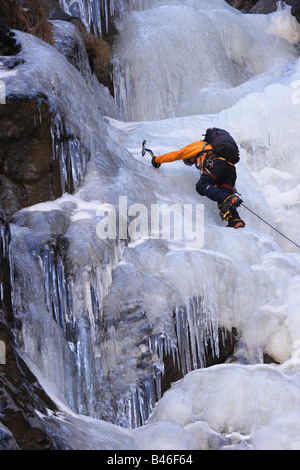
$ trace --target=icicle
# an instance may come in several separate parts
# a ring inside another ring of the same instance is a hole
[[[67,13],[80,19],[88,31],[92,30],[97,35],[103,36],[102,25],[102,20],[105,27],[105,33],[109,33],[109,18],[114,17],[122,19],[133,10],[139,10],[148,9],[152,2],[153,1],[137,0],[81,0],[80,2],[73,0],[59,0],[61,8]]]
[[[157,399],[157,397],[155,385],[155,376],[154,379],[151,375],[151,377],[146,378],[144,385],[145,393],[145,404],[146,408],[145,413],[145,417],[144,422],[147,422],[146,421],[153,410]]]
[[[102,35],[102,31],[101,20],[105,18],[108,14],[107,8],[107,1],[103,5],[103,0],[84,0],[80,2],[76,2],[72,0],[59,0],[61,6],[64,11],[72,16],[78,17],[82,22],[88,31],[93,30],[96,35]],[[108,27],[105,31],[108,32]]]
[[[87,164],[90,158],[90,151],[80,143],[79,139],[69,134],[64,127],[61,117],[57,114],[51,125],[52,153],[52,159],[51,163],[56,160],[59,162],[61,179],[62,192],[72,192],[78,187],[82,180],[85,173]]]
[[[209,352],[208,349],[210,345],[212,356],[218,356],[219,352],[218,337],[218,324],[216,315],[209,305],[204,303],[198,295],[188,299],[186,306],[181,308],[175,307],[175,320],[178,345],[178,352],[180,361],[181,371],[183,375],[197,368],[202,368],[206,366],[206,358]]]
[[[157,400],[160,400],[161,396],[162,396],[161,391],[162,388],[161,385],[162,372],[161,368],[156,365],[154,368],[154,374],[156,389]]]
[[[161,378],[162,372],[160,367],[155,367],[152,374],[150,374],[139,384],[131,385],[129,395],[126,395],[120,403],[119,401],[117,413],[118,418],[116,423],[124,427],[136,428],[145,424],[153,410],[157,401],[161,398]]]
[[[44,282],[46,303],[48,312],[52,314],[53,318],[66,334],[67,329],[68,309],[68,295],[66,289],[67,286],[63,261],[57,251],[57,247],[49,244],[46,244],[42,249],[40,254],[37,254],[44,273]]]

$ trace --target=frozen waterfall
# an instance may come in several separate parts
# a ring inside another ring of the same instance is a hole
[[[299,311],[300,255],[298,249],[253,214],[240,208],[247,227],[234,231],[223,226],[214,203],[196,194],[197,171],[177,161],[154,170],[148,157],[140,157],[143,139],[156,155],[178,149],[201,138],[207,127],[219,126],[231,132],[241,148],[237,185],[245,204],[300,245],[300,157],[300,61],[299,56],[300,26],[281,1],[276,13],[265,15],[242,15],[222,0],[83,1],[60,0],[65,11],[77,14],[101,33],[100,15],[114,14],[120,33],[114,51],[115,102],[90,73],[81,74],[54,48],[29,35],[19,33],[24,61],[5,79],[7,94],[20,93],[47,96],[52,110],[53,158],[59,158],[64,192],[61,198],[18,211],[11,224],[13,279],[14,332],[20,352],[49,394],[61,405],[61,415],[44,417],[51,432],[69,436],[69,448],[102,449],[131,449],[299,449],[300,323]],[[217,359],[227,340],[236,346],[225,364],[206,364],[208,353]],[[177,372],[177,382],[166,392],[162,385],[167,365]],[[70,24],[56,21],[56,28],[72,28]],[[263,363],[267,356],[273,364]]]

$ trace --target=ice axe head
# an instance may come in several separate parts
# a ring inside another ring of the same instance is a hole
[[[142,155],[143,157],[146,153],[146,152],[150,153],[151,156],[154,157],[154,155],[152,151],[152,150],[145,148],[146,140],[143,140],[142,145]]]
[[[142,153],[141,151],[143,158],[146,153],[146,147],[145,149],[146,140],[143,140],[142,145]]]

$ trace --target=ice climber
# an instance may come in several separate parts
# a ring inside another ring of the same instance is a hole
[[[190,166],[195,165],[201,172],[200,178],[196,185],[196,190],[201,196],[205,196],[212,200],[217,202],[221,218],[229,223],[226,227],[231,227],[237,229],[245,226],[245,222],[240,217],[237,208],[243,201],[236,195],[235,181],[237,177],[235,163],[239,161],[237,145],[235,151],[235,158],[226,158],[231,151],[230,147],[223,146],[221,150],[216,153],[217,146],[208,143],[208,141],[213,142],[209,131],[219,131],[216,137],[220,142],[225,135],[231,137],[227,132],[222,130],[213,128],[207,130],[204,139],[190,144],[179,150],[167,153],[156,157],[153,154],[152,165],[157,169],[164,163],[182,160],[185,164]]]

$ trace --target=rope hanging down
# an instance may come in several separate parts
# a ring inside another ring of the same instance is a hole
[[[275,228],[275,227],[270,224],[265,220],[250,209],[249,209],[244,203],[240,204],[253,214],[269,226],[278,233],[289,241],[293,244],[300,249],[300,246],[292,240],[286,236],[281,232]]]

